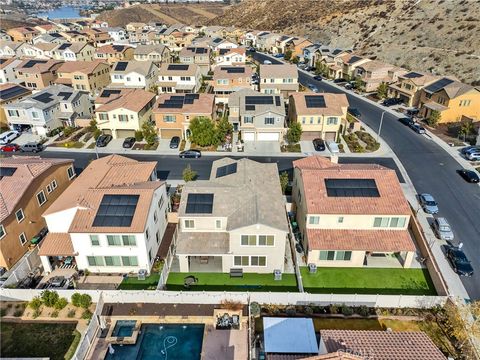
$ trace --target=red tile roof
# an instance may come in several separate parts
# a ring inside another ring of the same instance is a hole
[[[73,245],[71,241],[70,235],[66,233],[48,233],[44,240],[41,243],[38,254],[40,256],[75,256],[74,252]]]

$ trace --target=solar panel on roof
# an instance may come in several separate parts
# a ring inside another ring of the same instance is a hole
[[[237,163],[234,163],[227,165],[217,168],[216,174],[216,178],[223,177],[228,175],[233,174],[237,172]]]
[[[415,72],[411,72],[403,76],[406,78],[416,78],[421,77],[424,75]]]
[[[185,98],[184,103],[185,104],[192,104],[194,103],[194,99],[190,98]]]
[[[182,108],[183,106],[183,102],[168,102],[168,101],[162,104],[159,104],[159,108]]]
[[[6,176],[12,176],[15,172],[17,168],[15,167],[2,167],[4,166],[0,167],[0,178],[2,178]]]
[[[199,94],[189,93],[190,94],[186,94],[185,96],[186,100],[188,98],[195,99],[199,99]]]
[[[113,195],[106,194],[103,197],[93,222],[92,226],[97,227],[109,227],[113,226],[118,227],[128,227],[131,225],[138,201],[140,195]]]
[[[273,96],[246,96],[245,99],[245,103],[249,105],[264,105],[273,104]]]
[[[101,97],[110,97],[112,95],[120,94],[121,92],[121,90],[103,90],[103,91],[100,96]]]
[[[362,59],[361,57],[356,56],[352,56],[348,62],[350,64],[354,63]]]
[[[58,96],[62,98],[64,99],[62,100],[66,100],[74,93],[70,92],[61,92],[57,94],[59,95]]]
[[[170,70],[178,70],[183,71],[188,70],[189,66],[190,65],[176,64],[170,64],[167,69]]]
[[[221,70],[226,71],[228,72],[226,73],[245,73],[245,68],[241,67],[222,67]]]
[[[112,48],[116,51],[123,51],[125,47],[126,46],[120,45],[112,45]]]
[[[182,101],[184,100],[184,96],[172,95],[174,96],[171,96],[169,100],[174,101]]]
[[[122,62],[117,62],[116,66],[115,67],[115,71],[124,71],[128,65],[128,62],[126,62],[120,61]]]
[[[215,38],[213,41],[213,43],[219,43],[223,40],[220,38]]]
[[[454,82],[455,81],[447,78],[443,78],[439,80],[428,86],[424,88],[425,91],[430,93],[432,94],[440,90],[446,86]]]
[[[7,100],[15,97],[19,95],[28,93],[30,92],[26,89],[20,86],[14,86],[12,87],[4,90],[0,90],[0,99],[5,100]]]
[[[64,50],[70,47],[73,44],[67,43],[63,43],[65,44],[61,44],[58,48],[58,50]]]
[[[327,196],[332,197],[380,197],[380,195],[374,179],[325,179],[325,184],[327,191]]]
[[[211,214],[213,209],[213,202],[214,194],[196,194],[190,193],[188,195],[186,208],[185,212],[188,214]]]
[[[198,54],[203,54],[207,53],[208,49],[204,48],[195,48],[195,53]]]
[[[42,93],[32,98],[35,100],[46,104],[47,103],[51,102],[53,100],[52,95],[53,94],[47,93]]]
[[[24,66],[23,64],[23,68],[30,68],[38,64],[42,64],[47,63],[47,60],[29,60]]]
[[[309,108],[325,108],[326,106],[324,96],[320,95],[306,95],[305,97],[306,107]]]

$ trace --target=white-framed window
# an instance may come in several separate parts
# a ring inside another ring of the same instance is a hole
[[[100,246],[100,242],[99,237],[98,235],[90,235],[91,246]]]
[[[87,261],[90,267],[91,266],[105,266],[104,259],[102,256],[87,256]]]
[[[316,225],[320,224],[319,223],[320,217],[318,216],[309,216],[309,224]]]
[[[234,265],[236,266],[240,266],[245,267],[252,266],[265,267],[266,265],[266,256],[234,256]]]
[[[244,246],[256,246],[257,244],[257,236],[255,235],[241,235],[241,245]]]
[[[393,228],[402,228],[404,227],[406,222],[406,218],[404,217],[375,217],[373,227],[378,228],[384,228],[388,227]]]
[[[345,217],[342,216],[338,217],[337,222],[339,223],[343,223],[344,222],[344,218]]]
[[[6,232],[5,229],[3,225],[0,225],[0,239],[1,239],[6,236]]]
[[[23,209],[20,209],[16,211],[15,215],[18,223],[22,222],[25,218],[24,214]]]
[[[326,261],[335,261],[333,260],[342,261],[350,261],[351,259],[351,251],[320,251],[319,254],[319,260]]]
[[[163,116],[163,121],[167,123],[172,123],[176,121],[176,119],[175,115],[167,115]]]
[[[163,195],[162,195],[159,200],[158,203],[158,208],[161,209],[164,201]]]
[[[337,125],[338,123],[338,118],[336,117],[327,117],[327,125]]]
[[[123,266],[138,266],[138,260],[137,256],[123,256],[121,257]]]
[[[253,123],[253,116],[244,116],[244,123]]]
[[[22,246],[26,244],[25,243],[27,242],[27,240],[26,236],[24,232],[23,232],[19,235],[19,239]]]
[[[53,190],[51,186],[51,184],[47,184],[46,189],[48,194],[50,194]]]
[[[51,182],[52,191],[56,189],[58,186],[58,185],[55,179]]]
[[[107,240],[108,246],[121,246],[122,244],[121,236],[119,235],[107,235]]]
[[[146,239],[149,240],[150,236],[149,231],[150,230],[146,229],[146,234],[145,232],[146,236]]]
[[[38,194],[37,192],[36,198],[37,196],[37,200],[40,206],[42,206],[47,200],[46,196],[45,195],[43,190],[41,190]]]
[[[258,240],[258,245],[261,246],[274,246],[274,236],[272,235],[259,235]]]
[[[71,180],[75,175],[74,167],[72,166],[70,166],[67,170],[67,172],[69,180]]]
[[[216,229],[221,229],[222,225],[222,224],[221,220],[216,220]]]
[[[157,223],[158,219],[157,213],[158,212],[154,211],[154,216],[153,214],[154,222],[155,223]]]
[[[121,266],[121,263],[120,256],[104,256],[105,266]]]
[[[264,121],[265,125],[274,125],[274,118],[272,117],[266,117]]]
[[[195,224],[194,220],[190,220],[192,219],[188,220],[184,220],[184,227],[187,229],[191,229],[195,228]]]

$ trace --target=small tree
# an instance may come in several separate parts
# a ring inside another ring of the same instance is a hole
[[[291,60],[293,64],[298,64],[300,59],[298,58],[300,57],[296,56]]]
[[[360,77],[356,77],[354,80],[354,84],[353,85],[355,89],[362,90],[364,88],[364,84],[362,79]]]
[[[186,168],[183,171],[182,176],[184,181],[186,182],[193,181],[195,180],[197,176],[197,172],[192,169],[189,163]]]
[[[157,138],[157,134],[152,122],[148,121],[145,121],[142,125],[142,131],[143,137],[147,143],[147,144],[151,146],[152,145],[156,142]]]
[[[290,144],[298,143],[300,140],[302,132],[302,128],[300,123],[295,121],[296,122],[291,122],[291,123],[288,130],[287,131],[287,136],[286,134],[287,139]]]
[[[136,141],[142,141],[144,137],[143,136],[143,132],[141,130],[137,130],[136,132],[135,130],[135,137]]]
[[[289,177],[287,172],[286,171],[282,173],[281,172],[280,178],[280,182],[283,195],[285,192],[289,182]]]
[[[89,308],[92,302],[91,296],[87,294],[74,293],[71,297],[72,304],[77,307],[81,307],[85,309]]]
[[[53,307],[58,300],[59,298],[59,296],[57,292],[48,290],[44,290],[41,294],[41,298],[43,303],[48,307]]]
[[[92,119],[89,124],[89,131],[93,133],[94,132],[98,129],[97,125],[97,121],[94,119]]]
[[[61,310],[67,306],[68,302],[66,298],[59,298],[54,305],[54,308],[58,310]]]
[[[284,59],[288,61],[291,59],[292,55],[292,51],[289,49],[287,49],[284,54]]]
[[[218,139],[213,121],[207,117],[195,117],[191,122],[189,128],[191,132],[190,141],[200,146],[209,146],[217,143]]]
[[[220,143],[224,141],[226,136],[232,133],[233,131],[233,127],[226,117],[223,117],[217,124],[216,129],[217,143]]]
[[[455,304],[450,300],[445,304],[444,311],[446,318],[447,334],[457,340],[457,346],[462,352],[466,354],[470,352],[471,339],[478,338],[480,335],[480,302],[476,301],[468,304]]]
[[[42,305],[42,301],[40,297],[36,296],[37,297],[32,298],[32,300],[28,303],[29,307],[36,311],[39,310]]]
[[[460,135],[464,137],[464,139],[468,136],[474,134],[474,128],[473,121],[469,119],[466,120],[462,122],[460,127],[459,134]]]
[[[388,95],[388,84],[384,82],[383,82],[381,83],[380,83],[377,89],[377,96],[381,99],[385,99]]]
[[[426,120],[428,125],[434,127],[436,127],[438,124],[441,118],[441,114],[439,111],[435,110],[433,110],[430,114],[430,115]]]

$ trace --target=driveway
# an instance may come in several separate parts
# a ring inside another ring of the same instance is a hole
[[[327,148],[323,151],[317,151],[314,149],[313,142],[311,141],[300,141],[301,151],[303,154],[308,155],[328,156],[328,157],[332,155],[330,152]]]
[[[19,137],[12,141],[12,142],[17,144],[19,145],[23,145],[30,142],[38,142],[41,140],[41,136],[30,133],[24,132]]]
[[[158,140],[159,144],[156,151],[160,152],[165,153],[165,152],[174,154],[178,154],[179,152],[179,148],[174,149],[170,149],[169,144],[170,146],[170,139],[160,139]]]
[[[280,143],[277,141],[244,141],[244,153],[254,153],[258,156],[262,156],[264,154],[270,154],[281,153],[280,147]]]

